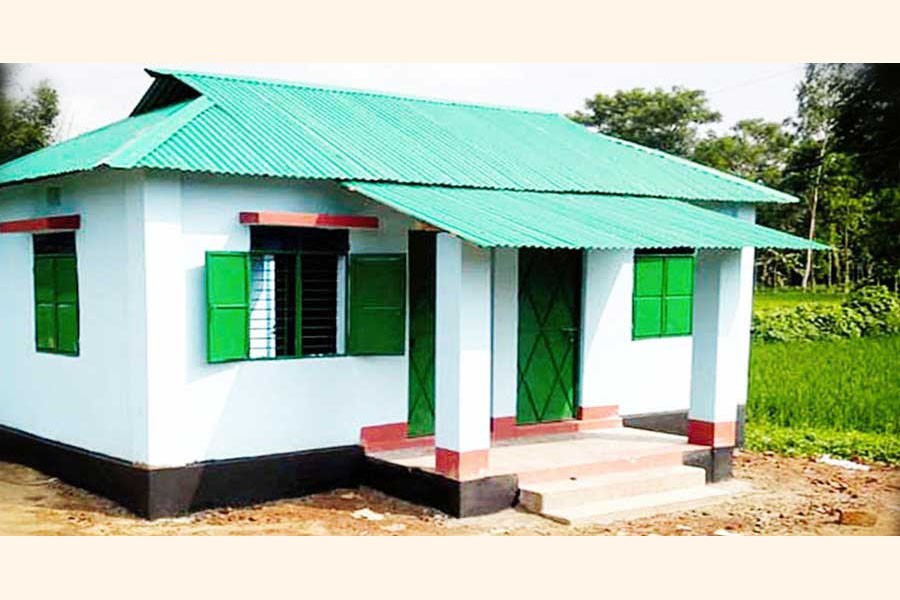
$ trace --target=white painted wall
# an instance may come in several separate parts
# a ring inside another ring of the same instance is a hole
[[[213,250],[249,250],[249,228],[238,223],[239,211],[264,210],[377,215],[382,220],[379,231],[352,231],[351,252],[405,252],[410,219],[331,184],[137,172],[110,172],[61,178],[51,183],[63,188],[61,206],[47,206],[45,183],[0,189],[0,221],[78,212],[84,220],[77,241],[81,320],[80,357],[38,354],[34,349],[31,235],[0,235],[0,424],[131,461],[163,466],[358,443],[360,427],[407,420],[407,357],[348,357],[253,361],[212,365],[206,363],[205,252]],[[487,448],[490,416],[514,416],[516,401],[517,292],[516,251],[498,250],[489,253],[443,234],[443,244],[455,244],[456,271],[441,260],[438,271],[439,314],[456,311],[460,324],[456,356],[461,376],[456,379],[456,396],[465,402],[456,417],[438,418],[438,443],[457,450]],[[622,415],[687,409],[690,403],[691,337],[631,340],[632,251],[590,251],[585,258],[581,391],[583,406],[618,404]],[[749,308],[752,303],[753,250],[742,250],[739,257],[738,318],[729,332],[732,365],[746,365],[749,348]],[[739,403],[746,394],[746,368],[734,369],[732,395]],[[752,221],[752,207],[717,207]],[[449,373],[438,363],[438,386],[446,386]],[[461,431],[463,421],[478,424]],[[451,330],[439,320],[438,332]],[[442,431],[442,421],[455,430]]]
[[[486,449],[490,446],[491,391],[491,251],[473,246],[449,234],[442,233],[437,235],[436,250],[436,267],[435,405],[435,443],[437,447],[458,452]]]
[[[592,250],[585,253],[582,327],[581,406],[619,405],[620,414],[627,415],[680,410],[687,410],[690,402],[690,378],[692,343],[690,336],[632,340],[632,300],[634,269],[634,252],[630,250]]]
[[[629,415],[688,410],[691,403],[691,380],[693,337],[689,336],[632,340],[632,299],[634,270],[633,250],[616,251],[587,251],[585,258],[583,304],[582,374],[581,401],[583,406],[599,406],[618,404],[622,415]],[[732,333],[735,337],[729,348],[734,364],[747,366],[733,371],[735,389],[745,390],[737,401],[744,404],[746,396],[750,335],[750,314],[752,309],[754,249],[747,248],[740,250],[740,268],[738,277],[737,310],[741,317]],[[755,210],[752,205],[728,203],[707,203],[702,206],[755,223]],[[695,316],[703,317],[705,309],[694,304]]]
[[[148,175],[147,218],[148,245],[157,249],[156,261],[166,269],[152,269],[148,260],[148,279],[153,274],[152,287],[148,281],[148,318],[156,330],[150,337],[149,364],[152,372],[169,374],[149,390],[149,463],[158,466],[322,448],[357,443],[363,426],[403,422],[407,419],[407,357],[325,357],[210,364],[206,363],[205,252],[219,250],[245,251],[249,249],[249,228],[238,223],[239,211],[288,211],[378,215],[382,221],[379,231],[351,231],[351,252],[405,253],[410,219],[333,185],[244,178],[185,176],[179,185],[163,175]]]
[[[147,436],[145,405],[147,384],[143,278],[144,268],[141,222],[142,186],[140,173],[110,172],[73,176],[0,190],[0,221],[34,218],[54,214],[81,214],[83,227],[76,233],[80,319],[80,356],[74,357],[40,353],[35,351],[32,235],[28,234],[0,234],[0,424],[49,439],[136,462],[147,462]],[[46,190],[50,184],[62,188],[60,206],[48,206]]]

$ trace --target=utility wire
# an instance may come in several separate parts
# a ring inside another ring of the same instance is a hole
[[[795,66],[782,70],[735,84],[729,85],[716,89],[710,91],[711,94],[724,92],[739,88],[756,84],[791,73],[803,68],[803,66]]]

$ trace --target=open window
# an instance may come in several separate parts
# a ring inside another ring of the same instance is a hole
[[[349,244],[347,231],[306,228],[274,227],[251,228],[249,320],[249,358],[269,358],[344,354],[344,349],[345,263]]]
[[[207,252],[208,362],[254,359],[269,359],[352,354],[403,354],[405,349],[405,257],[401,255],[348,255],[349,237],[347,229],[267,226],[251,228],[251,252]]]

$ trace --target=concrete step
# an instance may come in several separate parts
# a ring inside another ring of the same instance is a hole
[[[679,465],[669,467],[618,472],[586,477],[574,477],[561,480],[521,484],[520,491],[520,504],[530,512],[540,513],[632,496],[665,492],[705,485],[705,471],[697,467]]]
[[[563,524],[602,524],[622,520],[631,520],[671,512],[696,509],[722,501],[736,492],[731,489],[712,485],[705,485],[656,493],[644,494],[543,511],[540,515]]]

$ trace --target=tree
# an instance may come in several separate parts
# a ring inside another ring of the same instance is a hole
[[[761,119],[750,119],[740,121],[733,126],[729,134],[722,136],[716,136],[710,133],[696,145],[692,158],[696,161],[707,165],[771,187],[780,187],[782,178],[782,173],[788,160],[794,139],[792,134],[782,124],[765,121]]]
[[[843,65],[833,64],[808,64],[804,78],[798,90],[798,135],[808,144],[815,146],[815,157],[809,166],[814,170],[814,175],[805,193],[809,209],[809,216],[807,234],[808,239],[813,240],[816,233],[818,208],[828,154],[834,145],[834,130],[837,117],[837,105],[840,99],[840,90],[842,85]],[[801,286],[806,290],[813,275],[813,250],[806,250],[805,267]]]
[[[848,66],[844,71],[835,125],[835,147],[853,157],[857,167],[864,177],[864,186],[872,201],[871,216],[865,242],[874,264],[874,275],[878,278],[893,279],[895,290],[900,279],[900,66],[893,64],[864,64]]]
[[[836,107],[835,128],[835,147],[858,158],[860,168],[876,188],[900,184],[900,64],[863,64],[845,66],[839,90],[839,100]]]
[[[0,164],[41,148],[51,143],[55,134],[59,112],[57,92],[46,82],[42,82],[32,89],[30,94],[21,99],[0,96]]]
[[[585,100],[585,109],[569,116],[576,122],[594,128],[601,133],[609,134],[623,139],[685,157],[691,156],[699,136],[698,126],[718,122],[722,115],[709,107],[705,92],[676,87],[668,91],[661,88],[650,90],[639,88],[618,91],[610,96],[600,93]]]

